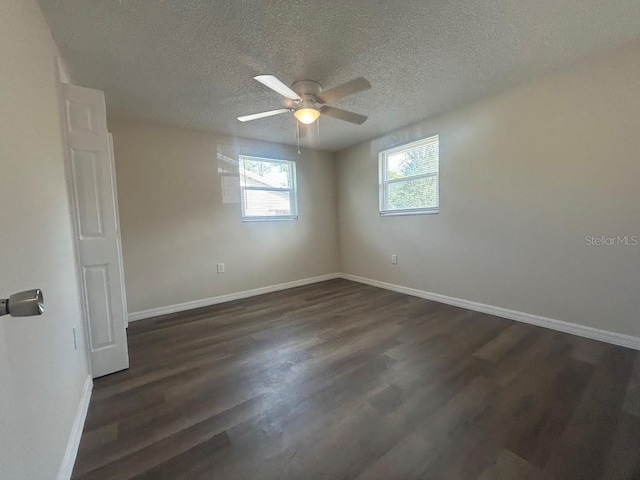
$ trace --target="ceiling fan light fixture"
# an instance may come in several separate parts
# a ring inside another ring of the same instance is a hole
[[[317,108],[313,107],[304,107],[298,109],[294,112],[294,116],[295,116],[297,120],[304,124],[311,124],[315,122],[318,118],[320,116],[320,112]]]
[[[322,114],[343,121],[360,125],[367,120],[367,116],[344,110],[326,105],[329,101],[342,98],[372,88],[365,78],[360,77],[323,92],[320,84],[312,80],[300,80],[295,82],[289,87],[273,75],[259,75],[253,78],[291,101],[285,103],[286,108],[236,117],[241,122],[247,122],[285,113],[292,112],[296,119],[296,132],[300,131],[300,124],[310,125],[317,121]]]

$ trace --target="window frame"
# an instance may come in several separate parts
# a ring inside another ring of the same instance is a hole
[[[296,162],[292,160],[261,157],[253,155],[249,155],[239,154],[238,161],[239,174],[241,178],[240,185],[240,192],[241,216],[242,222],[259,222],[298,220],[297,194]],[[290,165],[289,174],[289,183],[290,187],[248,187],[242,185],[242,178],[245,172],[244,163],[245,159],[268,163],[286,163]],[[254,191],[260,191],[289,192],[291,214],[287,215],[251,216],[246,216],[246,200],[245,193],[247,190]]]
[[[380,216],[392,216],[409,215],[432,214],[438,214],[440,207],[440,149],[439,134],[436,133],[412,142],[402,144],[389,149],[380,151],[378,155],[379,163],[379,210]],[[404,209],[388,209],[388,186],[392,184],[432,177],[436,177],[437,182],[436,195],[436,206]],[[436,143],[438,147],[438,167],[437,171],[394,179],[388,179],[388,158],[392,155],[425,145],[431,144]]]

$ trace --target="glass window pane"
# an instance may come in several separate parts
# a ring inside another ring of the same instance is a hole
[[[438,142],[433,142],[428,144],[419,146],[400,152],[392,154],[387,157],[387,179],[394,179],[434,172],[438,172]]]
[[[387,210],[398,210],[424,208],[433,208],[438,206],[438,178],[435,176],[426,178],[414,179],[410,179],[403,181],[391,183],[387,185]]]
[[[292,215],[290,191],[285,191],[243,190],[245,217],[259,217],[282,216],[288,216]]]
[[[261,161],[261,160],[249,157],[241,157],[240,170],[240,180],[242,186],[264,187],[287,188],[291,188],[291,166],[290,162]]]

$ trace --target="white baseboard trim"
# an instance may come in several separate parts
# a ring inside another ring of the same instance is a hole
[[[425,291],[372,279],[344,273],[334,273],[234,293],[188,302],[131,313],[128,315],[130,322],[227,302],[334,279],[341,278],[413,296],[517,321],[588,338],[624,347],[640,350],[640,338],[550,318],[444,295]]]
[[[209,298],[141,311],[127,314],[129,322],[141,320],[149,318],[213,305],[251,297],[315,283],[340,278],[342,274],[336,273],[323,275],[259,288]]]
[[[57,476],[57,480],[70,480],[77,455],[87,414],[93,386],[92,378],[89,374],[86,379],[76,413],[74,421],[63,458],[62,463]]]
[[[504,318],[563,332],[638,350],[640,350],[640,338],[634,336],[621,334],[604,330],[522,312],[462,299],[402,286],[358,276],[342,273],[340,277],[349,280],[421,298],[451,305]]]

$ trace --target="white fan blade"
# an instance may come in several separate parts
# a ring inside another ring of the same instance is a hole
[[[236,117],[239,121],[244,122],[268,117],[285,113],[290,112],[290,109],[283,108],[283,109],[274,110],[265,112],[248,115]]]
[[[368,117],[366,116],[333,107],[326,106],[321,109],[321,114],[329,116],[341,120],[352,123],[358,124],[362,124],[366,121]]]
[[[259,75],[254,77],[254,79],[271,89],[275,91],[283,96],[292,100],[302,100],[300,96],[285,84],[273,75]]]
[[[355,79],[325,91],[321,92],[320,96],[323,103],[328,103],[371,88],[370,84],[364,77],[359,77]]]

